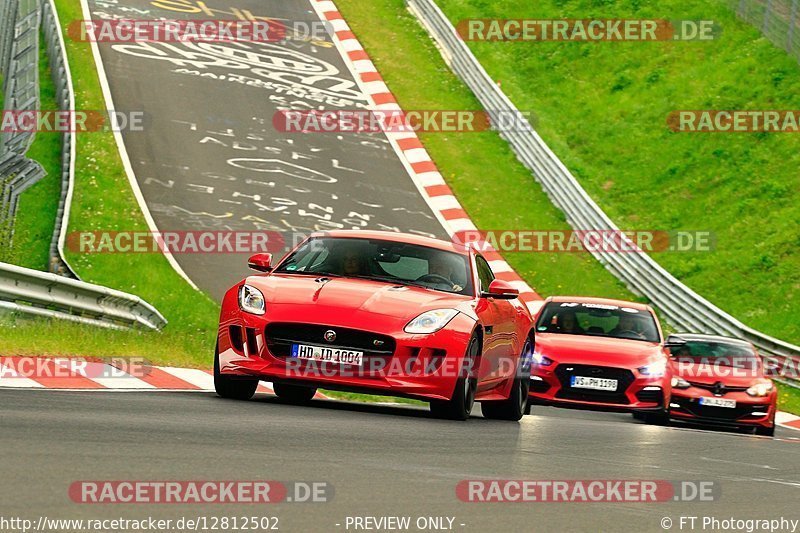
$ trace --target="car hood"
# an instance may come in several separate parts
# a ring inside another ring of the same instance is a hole
[[[418,287],[400,286],[384,282],[347,278],[331,278],[327,281],[319,283],[314,276],[305,276],[272,274],[264,277],[255,276],[247,279],[247,283],[261,290],[264,295],[267,306],[273,305],[305,307],[313,307],[315,313],[358,313],[363,316],[370,314],[396,318],[404,324],[423,312],[434,309],[453,308],[473,317],[472,298],[468,296],[458,295]]]
[[[697,384],[713,385],[718,382],[721,382],[727,386],[736,387],[748,387],[759,381],[764,380],[763,371],[760,367],[754,370],[741,368],[728,367],[719,365],[695,363],[684,361],[676,361],[674,358],[671,363],[674,375]]]
[[[635,368],[645,365],[664,356],[660,344],[642,341],[623,339],[616,339],[594,336],[544,333],[537,333],[536,338],[536,352],[548,357],[558,363],[587,364],[606,366],[617,366]]]

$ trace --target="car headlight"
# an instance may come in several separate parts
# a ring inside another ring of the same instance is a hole
[[[533,362],[538,366],[549,366],[553,364],[553,360],[540,353],[534,352],[533,355]]]
[[[404,329],[405,333],[418,334],[428,334],[433,333],[441,329],[457,315],[458,311],[454,309],[435,309],[421,314],[409,322]]]
[[[667,361],[663,360],[638,368],[638,371],[643,375],[654,377],[661,377],[666,373]]]
[[[759,382],[752,386],[747,389],[746,391],[748,395],[756,397],[762,397],[766,396],[770,394],[774,387],[771,382]]]
[[[261,315],[265,313],[265,301],[262,292],[258,289],[252,286],[244,284],[239,290],[239,306],[244,311],[253,314]]]
[[[678,377],[673,377],[671,381],[671,385],[673,388],[682,389],[688,388],[692,385],[689,382],[682,378]]]

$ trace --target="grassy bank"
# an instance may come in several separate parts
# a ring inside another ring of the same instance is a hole
[[[49,270],[49,247],[53,231],[60,193],[61,183],[60,177],[61,167],[61,134],[55,133],[39,132],[36,136],[26,156],[40,163],[47,174],[19,197],[15,223],[16,228],[11,247],[0,247],[1,261],[39,270]],[[40,40],[39,53],[40,108],[44,110],[54,110],[58,108],[55,97],[55,89],[49,71],[46,47],[43,40]]]
[[[156,306],[170,322],[162,333],[144,332],[113,332],[91,327],[61,323],[46,323],[21,319],[5,319],[0,331],[0,354],[77,354],[86,356],[125,355],[143,356],[157,363],[204,367],[210,366],[215,336],[218,307],[208,296],[194,290],[177,275],[163,256],[154,254],[100,254],[86,255],[69,253],[68,258],[80,276],[85,280],[136,294]],[[77,134],[76,182],[69,231],[109,230],[146,231],[147,226],[133,195],[119,156],[113,134],[109,132]],[[89,43],[68,40],[66,44],[75,88],[77,109],[91,110],[106,109]],[[56,0],[65,35],[68,21],[83,19],[79,4],[72,0]]]
[[[588,0],[512,0],[490,3],[479,0],[442,0],[438,1],[452,22],[475,17],[639,19],[646,18],[713,20],[723,29],[715,40],[698,42],[469,42],[469,46],[518,107],[536,113],[540,134],[605,211],[624,229],[705,230],[714,234],[717,245],[712,252],[654,254],[654,258],[689,286],[748,325],[785,340],[800,344],[800,233],[796,230],[800,221],[800,137],[790,133],[687,133],[670,131],[665,120],[674,110],[735,110],[798,109],[800,105],[800,69],[794,59],[762,37],[758,30],[737,19],[725,2],[672,0],[600,3]]]

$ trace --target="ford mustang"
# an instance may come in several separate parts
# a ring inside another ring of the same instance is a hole
[[[534,331],[528,307],[518,300],[518,290],[504,280],[496,279],[487,261],[476,249],[426,237],[379,231],[334,231],[312,235],[274,266],[270,254],[257,254],[250,258],[248,266],[259,272],[238,283],[225,294],[222,305],[214,365],[215,392],[223,398],[250,399],[260,379],[270,381],[277,396],[291,402],[309,402],[318,388],[414,398],[429,402],[434,416],[465,420],[478,400],[485,418],[519,420],[526,412]]]
[[[679,333],[667,338],[672,354],[673,377],[672,382],[673,393],[670,402],[670,416],[676,420],[721,426],[749,428],[761,435],[774,436],[777,395],[777,390],[771,380],[765,377],[762,362],[753,345],[748,342],[728,337],[701,334]]]
[[[549,297],[537,312],[536,329],[536,341],[530,389],[530,402],[573,407],[634,412],[637,417],[653,423],[668,423],[668,407],[671,390],[671,369],[660,326],[652,309],[647,305],[617,300],[577,297]]]

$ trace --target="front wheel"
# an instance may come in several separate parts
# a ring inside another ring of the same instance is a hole
[[[511,392],[507,400],[482,402],[481,407],[484,418],[501,420],[518,421],[526,414],[530,413],[528,398],[530,383],[530,366],[529,362],[530,340],[527,340],[523,348],[518,369],[515,375],[514,381]]]
[[[450,400],[435,400],[430,402],[431,413],[438,418],[454,420],[465,420],[469,417],[473,407],[477,388],[477,378],[473,376],[477,370],[472,368],[478,358],[480,347],[478,339],[473,336],[468,346],[461,375],[456,382],[453,394]]]
[[[215,350],[214,367],[214,382],[215,390],[218,396],[225,399],[248,400],[253,397],[257,388],[259,380],[257,379],[234,376],[221,375],[218,350]]]
[[[661,426],[668,426],[670,422],[669,412],[666,410],[650,412],[633,412],[633,417],[643,421],[647,424]]]
[[[771,426],[767,427],[758,426],[755,430],[755,434],[762,436],[774,437],[775,431],[775,426],[774,422]]]
[[[317,387],[309,387],[286,384],[278,383],[273,383],[273,391],[278,398],[292,403],[307,403],[314,397],[317,391]]]

